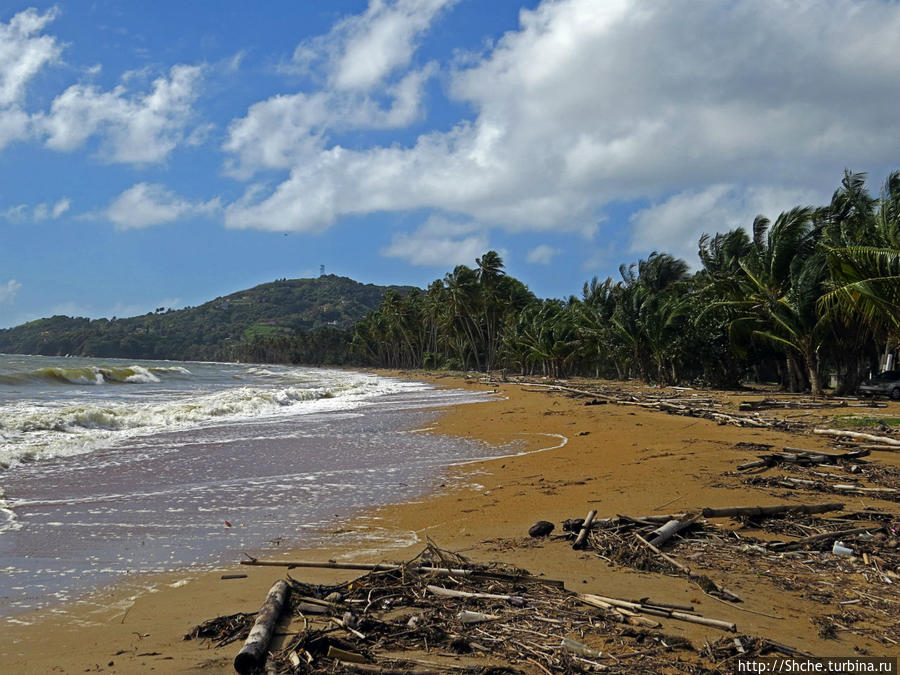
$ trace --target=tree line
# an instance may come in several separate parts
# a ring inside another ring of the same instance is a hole
[[[878,368],[880,355],[897,345],[900,316],[900,172],[891,172],[878,196],[869,193],[865,174],[846,171],[829,204],[819,207],[799,206],[782,213],[773,221],[759,215],[750,226],[699,238],[700,267],[693,273],[686,262],[661,251],[619,269],[619,277],[586,281],[580,297],[537,299],[523,283],[505,274],[502,258],[492,250],[476,260],[474,269],[462,264],[423,291],[387,292],[378,307],[355,326],[350,347],[352,359],[377,367],[500,370],[557,377],[583,375],[664,383],[695,383],[711,386],[734,386],[746,378],[779,381],[784,389],[822,394],[828,374],[835,378],[838,394],[852,391],[869,372]]]

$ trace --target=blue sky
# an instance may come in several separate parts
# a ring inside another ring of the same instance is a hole
[[[501,252],[509,271],[543,298],[578,294],[584,282],[661,249],[695,263],[698,235],[750,224],[754,216],[827,201],[846,168],[868,172],[873,193],[900,161],[900,4],[886,0],[713,0],[645,2],[634,0],[271,0],[253,5],[237,0],[51,3],[6,1],[0,17],[0,328],[48,315],[124,316],[191,305],[272,279],[317,276],[320,268],[365,282],[423,285],[492,248]]]

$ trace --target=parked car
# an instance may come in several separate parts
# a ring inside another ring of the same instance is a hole
[[[889,396],[895,400],[900,400],[900,371],[896,370],[888,370],[872,378],[861,384],[858,388],[858,393],[863,396],[874,396],[879,394]]]

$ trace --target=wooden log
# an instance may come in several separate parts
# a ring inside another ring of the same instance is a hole
[[[287,582],[279,579],[271,588],[262,606],[259,611],[255,622],[242,648],[235,658],[234,663],[235,670],[242,675],[250,673],[264,665],[267,658],[267,648],[278,619],[282,611],[289,588]]]
[[[683,520],[671,520],[661,527],[651,533],[652,538],[648,539],[648,543],[658,548],[677,533],[694,525],[701,516],[696,514]]]
[[[868,456],[870,453],[863,447],[845,452],[841,453],[834,453],[818,450],[807,450],[785,446],[783,449],[784,452],[791,453],[813,457],[823,457],[834,460],[843,459],[848,459]]]
[[[800,504],[787,504],[767,506],[726,507],[716,508],[704,508],[701,513],[704,518],[711,518],[741,516],[769,516],[790,513],[795,514],[799,513],[812,514],[843,510],[843,503],[827,503],[806,505]]]
[[[572,544],[572,548],[577,550],[582,548],[589,532],[592,526],[593,521],[597,514],[597,510],[591,510],[588,514],[576,539]]]
[[[823,435],[827,435],[837,437],[844,437],[874,442],[884,445],[895,447],[900,447],[900,440],[888,437],[875,435],[859,432],[854,432],[845,430],[827,429],[823,429],[815,428],[812,433]]]

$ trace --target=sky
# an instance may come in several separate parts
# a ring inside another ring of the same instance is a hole
[[[847,168],[867,173],[873,194],[900,161],[900,3],[891,0],[266,0],[19,2],[4,0],[0,13],[0,328],[55,314],[95,317],[132,316],[163,307],[181,308],[275,279],[319,276],[320,268],[367,283],[425,285],[490,250],[499,251],[509,271],[540,297],[576,296],[591,277],[618,276],[618,267],[664,250],[696,266],[699,235],[749,226],[758,213],[773,219],[792,206],[826,204]]]

